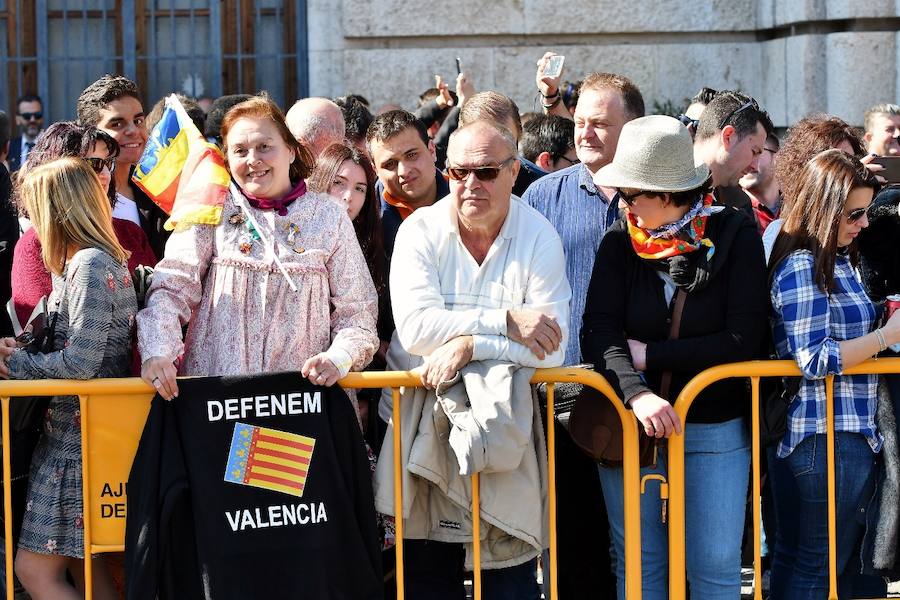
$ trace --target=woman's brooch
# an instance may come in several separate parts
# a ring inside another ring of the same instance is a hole
[[[229,223],[236,226],[241,225],[246,222],[246,218],[241,209],[239,207],[228,219]]]
[[[293,222],[286,224],[284,228],[287,233],[287,243],[295,253],[302,254],[306,249],[298,245],[297,237],[300,232],[300,226]]]
[[[229,218],[229,223],[236,226],[245,225],[247,230],[239,237],[238,246],[240,252],[245,255],[249,255],[252,251],[253,243],[261,238],[252,223],[250,223],[239,207]]]

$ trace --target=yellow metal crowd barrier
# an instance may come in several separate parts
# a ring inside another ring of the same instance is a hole
[[[13,567],[9,407],[16,397],[68,395],[79,396],[82,431],[84,530],[86,556],[123,551],[126,509],[125,486],[154,390],[137,378],[82,381],[0,381],[0,405],[2,420],[7,599],[13,599]],[[557,599],[555,426],[553,416],[554,383],[581,383],[596,389],[613,402],[624,425],[624,486],[626,583],[629,600],[641,600],[640,514],[640,481],[637,450],[638,431],[634,417],[615,396],[607,381],[592,371],[564,367],[537,370],[531,383],[547,383],[547,430],[549,493],[549,534],[550,560],[544,571],[549,582],[550,598]],[[799,376],[799,370],[793,361],[757,361],[716,366],[696,376],[682,391],[674,406],[683,423],[696,396],[711,384],[727,378],[750,378],[752,390],[752,504],[754,532],[755,599],[760,600],[760,505],[759,382],[762,377]],[[673,600],[685,600],[685,508],[684,437],[675,435],[668,441],[669,533],[669,597]],[[833,376],[826,378],[827,405],[828,509],[829,531],[829,600],[837,600],[833,404]],[[339,383],[346,388],[393,388],[394,427],[399,428],[400,388],[420,386],[418,375],[408,372],[351,373]],[[871,360],[845,371],[845,374],[877,374],[900,373],[900,358]],[[402,515],[400,430],[394,434],[395,514]],[[403,519],[396,518],[397,598],[403,600]],[[480,539],[478,475],[472,480],[473,539]],[[474,544],[474,598],[481,599],[480,547]],[[92,569],[90,560],[84,562],[87,599],[91,598]]]
[[[800,376],[800,371],[794,361],[782,360],[778,361],[755,361],[722,365],[708,369],[694,377],[679,394],[674,406],[676,412],[683,423],[695,398],[712,383],[731,378],[749,378],[752,386],[752,501],[754,542],[754,599],[761,600],[760,545],[760,440],[759,436],[760,418],[759,383],[762,377]],[[671,436],[668,442],[669,524],[669,600],[685,600],[685,499],[684,436]],[[827,450],[828,480],[829,580],[829,600],[837,600],[835,494],[833,375],[825,379],[826,390]],[[900,357],[867,361],[844,371],[844,375],[867,374],[900,374]]]
[[[46,380],[0,382],[0,403],[2,407],[3,465],[7,599],[13,599],[13,568],[9,405],[16,397],[69,395],[79,397],[82,433],[84,524],[85,556],[124,550],[126,503],[125,485],[154,392],[152,388],[138,378],[83,381]],[[592,371],[571,368],[537,369],[531,383],[547,383],[548,404],[547,409],[548,481],[550,565],[545,565],[545,577],[549,576],[550,597],[555,600],[557,596],[555,429],[553,415],[554,383],[580,383],[595,388],[610,400],[616,408],[623,423],[625,485],[624,489],[626,578],[629,600],[640,600],[641,588],[639,464],[637,452],[638,432],[635,420],[614,393],[604,378]],[[339,382],[344,388],[393,388],[394,427],[399,428],[400,387],[420,386],[418,375],[408,372],[351,373]],[[397,598],[403,600],[403,536],[400,433],[398,428],[394,434],[396,538]],[[478,475],[472,480],[473,540],[480,539]],[[480,546],[477,542],[474,547],[474,593],[476,600],[481,598]],[[92,560],[84,560],[86,597],[92,599]]]
[[[9,407],[16,397],[70,395],[79,397],[82,433],[83,513],[85,556],[107,552],[121,552],[124,548],[125,505],[125,485],[154,392],[150,386],[136,379],[102,379],[87,381],[45,380],[0,382],[0,407],[2,411],[4,510],[6,554],[6,598],[13,599],[13,574],[10,435],[9,428]],[[92,560],[84,560],[86,598],[91,598]]]

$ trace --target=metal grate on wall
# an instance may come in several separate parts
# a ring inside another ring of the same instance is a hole
[[[307,63],[306,0],[0,0],[0,72],[6,73],[7,93],[0,108],[12,108],[17,95],[36,91],[44,100],[45,122],[75,118],[75,102],[82,89],[105,73],[121,73],[135,80],[143,92],[146,109],[173,90],[199,98],[234,93],[253,93],[265,89],[282,107],[307,94],[308,67]]]

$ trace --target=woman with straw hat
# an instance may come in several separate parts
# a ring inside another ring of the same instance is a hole
[[[766,274],[762,247],[753,223],[735,210],[713,205],[707,166],[694,164],[691,135],[680,122],[668,116],[649,116],[633,120],[623,127],[614,160],[594,175],[596,185],[616,189],[624,217],[607,232],[599,248],[587,297],[581,341],[585,361],[594,364],[634,413],[646,435],[661,441],[672,435],[685,435],[686,505],[686,565],[692,596],[709,600],[740,598],[740,555],[750,458],[750,439],[747,423],[750,395],[743,380],[727,380],[708,387],[694,401],[684,427],[671,405],[687,381],[708,367],[760,357],[767,323]],[[649,482],[641,500],[643,598],[651,600],[667,598],[668,535],[664,509],[655,482]],[[617,557],[618,597],[624,600],[623,470],[599,467]],[[642,476],[652,473],[666,475],[668,457],[662,444],[653,465],[642,468]]]

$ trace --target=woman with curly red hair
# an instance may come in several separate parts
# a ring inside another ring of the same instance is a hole
[[[790,128],[786,139],[775,157],[775,176],[782,193],[781,211],[780,218],[772,222],[764,233],[763,240],[767,259],[786,215],[790,210],[799,190],[799,174],[810,160],[819,153],[829,149],[837,149],[861,159],[864,154],[862,139],[854,128],[838,117],[822,114],[813,114],[803,118]]]

